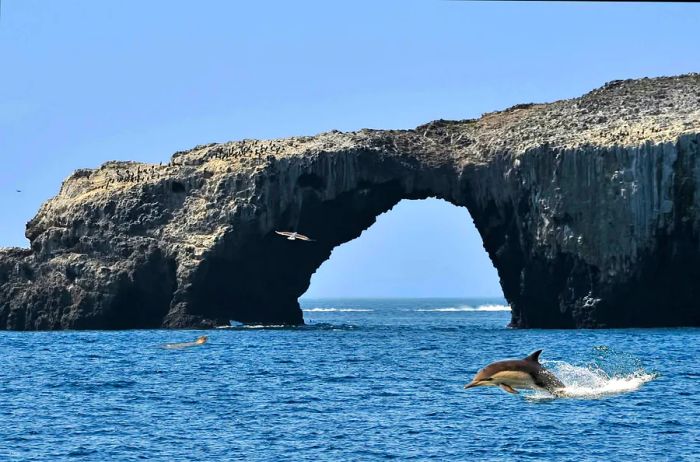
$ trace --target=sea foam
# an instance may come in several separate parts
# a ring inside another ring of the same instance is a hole
[[[641,369],[625,373],[609,373],[597,366],[577,366],[561,361],[548,361],[544,364],[565,384],[565,388],[558,391],[556,397],[584,399],[593,399],[630,392],[638,389],[644,384],[653,380],[659,376],[655,373],[651,373]],[[526,396],[530,400],[544,400],[556,398],[545,391],[537,391]]]
[[[375,310],[367,309],[345,308],[309,308],[307,309],[303,309],[304,312],[371,312]]]
[[[511,307],[507,305],[488,304],[486,305],[480,305],[476,307],[465,305],[455,307],[435,308],[417,309],[413,311],[420,312],[486,312],[507,311],[511,311]]]

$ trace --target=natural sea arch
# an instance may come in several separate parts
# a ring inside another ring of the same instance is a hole
[[[302,169],[293,164],[277,164],[273,181],[266,182],[259,194],[262,212],[252,220],[252,229],[239,228],[200,264],[189,286],[176,292],[173,303],[184,302],[188,314],[223,323],[233,320],[241,322],[279,324],[302,324],[304,316],[297,300],[308,290],[312,276],[337,247],[355,239],[374,224],[378,216],[390,210],[402,200],[440,199],[469,213],[481,238],[482,244],[497,271],[504,294],[511,304],[519,295],[522,260],[519,223],[503,182],[502,165],[467,165],[458,169],[449,157],[427,157],[420,152],[399,156],[388,156],[365,150],[320,155]],[[571,320],[563,320],[553,299],[541,304],[549,309],[535,314],[546,323],[574,326]],[[276,234],[275,230],[295,230],[314,238],[314,243],[290,241]],[[535,283],[527,287],[540,294]],[[505,198],[504,204],[496,204],[496,198]],[[175,321],[171,327],[180,327]]]
[[[698,283],[700,276],[700,128],[697,100],[700,94],[700,78],[693,74],[679,77],[612,82],[579,98],[547,104],[527,104],[488,114],[477,120],[437,121],[409,130],[362,130],[274,140],[249,140],[200,146],[175,154],[167,165],[148,165],[135,162],[110,162],[97,169],[79,169],[64,182],[58,195],[43,205],[26,227],[29,249],[0,249],[0,327],[7,329],[83,329],[212,327],[233,320],[245,322],[302,324],[303,316],[297,299],[308,290],[312,276],[336,247],[354,239],[401,200],[436,198],[467,209],[498,275],[503,293],[512,309],[511,326],[547,328],[659,326],[699,326]],[[312,246],[280,238],[275,230],[296,230],[317,239]]]
[[[597,268],[553,239],[566,239],[572,229],[590,226],[583,214],[557,210],[559,204],[568,202],[575,207],[591,194],[591,187],[579,164],[589,153],[576,151],[557,153],[532,151],[514,158],[509,156],[467,162],[438,151],[389,145],[381,138],[379,149],[344,149],[321,153],[303,160],[291,157],[271,160],[264,170],[251,180],[253,198],[229,232],[224,233],[181,280],[170,300],[163,299],[164,325],[170,327],[208,326],[226,324],[231,320],[247,323],[278,324],[303,324],[303,313],[297,300],[309,289],[312,275],[330,257],[333,249],[360,236],[377,218],[403,200],[439,199],[468,210],[491,262],[496,268],[502,291],[512,310],[511,326],[517,327],[550,327],[567,328],[619,323],[620,295],[630,290],[610,295],[608,304],[602,304],[593,291],[617,290],[620,286],[596,286]],[[313,243],[289,241],[274,233],[278,230],[294,230],[315,238]],[[634,311],[632,301],[622,311]],[[553,224],[560,228],[559,234],[552,234]],[[585,229],[584,237],[589,240],[593,233]],[[221,193],[222,200],[235,191]],[[410,136],[421,137],[422,129]],[[595,185],[606,190],[608,184]],[[550,178],[542,182],[533,178]]]
[[[470,297],[503,298],[497,273],[483,246],[482,241],[467,210],[436,199],[430,199],[415,201],[403,200],[389,211],[377,217],[377,222],[365,231],[356,239],[335,248],[328,260],[324,262],[312,276],[310,286],[301,299],[371,297]]]

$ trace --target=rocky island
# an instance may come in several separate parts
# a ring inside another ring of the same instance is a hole
[[[545,104],[522,104],[472,120],[432,122],[411,130],[369,130],[265,141],[250,140],[204,145],[174,155],[165,166],[130,162],[109,162],[97,169],[80,169],[64,181],[58,195],[44,204],[25,230],[31,247],[0,249],[0,328],[19,330],[213,327],[235,321],[269,324],[303,324],[298,298],[307,290],[312,273],[329,257],[334,247],[353,239],[402,199],[440,198],[468,209],[500,278],[505,297],[512,306],[512,327],[554,328],[700,325],[700,163],[700,74],[613,82],[578,98]],[[295,230],[316,238],[315,242],[289,241],[275,234],[274,230]]]

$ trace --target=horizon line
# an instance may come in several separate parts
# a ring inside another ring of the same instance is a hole
[[[459,296],[350,296],[344,295],[346,296],[313,296],[309,297],[303,296],[298,298],[298,300],[302,300],[306,299],[308,300],[331,299],[403,299],[457,299],[461,298],[466,299],[501,299],[506,300],[504,296],[465,295]]]

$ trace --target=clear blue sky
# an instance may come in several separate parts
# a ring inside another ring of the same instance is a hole
[[[203,143],[251,137],[264,138],[363,128],[409,128],[436,118],[462,119],[523,102],[541,102],[577,96],[612,79],[666,75],[700,70],[700,4],[520,3],[424,1],[284,2],[3,0],[0,29],[0,245],[26,246],[24,226],[44,201],[56,193],[63,178],[79,167],[95,167],[110,159],[165,162],[173,152]],[[310,295],[485,295],[499,293],[496,279],[466,212],[434,201],[402,204],[359,239],[339,249],[315,276]],[[416,233],[396,236],[394,227],[407,222],[419,227],[428,215],[434,222],[434,239],[415,244]],[[344,278],[362,268],[362,290]],[[407,271],[417,261],[422,265]]]

